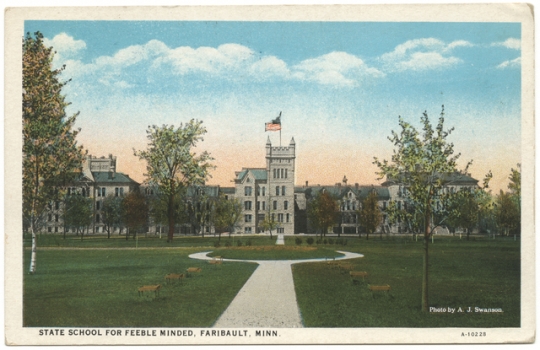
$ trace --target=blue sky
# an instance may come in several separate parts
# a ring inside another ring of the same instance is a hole
[[[194,118],[203,120],[209,132],[201,146],[214,154],[217,167],[210,182],[228,186],[236,169],[264,166],[264,145],[269,134],[274,144],[279,144],[279,133],[264,133],[264,124],[282,111],[282,143],[287,144],[294,135],[298,149],[297,183],[336,183],[345,175],[353,182],[378,184],[372,157],[389,158],[393,147],[386,137],[398,127],[398,115],[417,124],[425,109],[435,122],[444,103],[447,127],[456,127],[451,139],[465,161],[473,159],[472,175],[480,179],[489,169],[494,170],[494,189],[506,188],[506,179],[511,168],[520,162],[521,92],[521,29],[519,23],[421,23],[325,22],[57,21],[26,21],[25,32],[41,31],[57,52],[54,65],[67,65],[63,77],[73,79],[64,89],[72,112],[81,111],[76,125],[82,128],[80,140],[91,154],[99,156],[113,153],[119,157],[119,168],[141,182],[144,166],[133,155],[132,148],[141,149],[146,145],[145,130],[149,124],[178,124]]]

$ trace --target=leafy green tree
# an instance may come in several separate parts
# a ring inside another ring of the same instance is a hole
[[[63,214],[65,227],[76,230],[77,235],[81,233],[81,240],[83,239],[84,233],[84,229],[91,225],[93,212],[92,209],[92,201],[91,199],[80,194],[73,194],[66,196],[64,203],[64,210]]]
[[[319,192],[309,203],[307,213],[309,219],[315,229],[320,229],[321,237],[326,235],[327,231],[338,221],[340,213],[339,210],[339,206],[336,200],[331,195],[326,192]]]
[[[137,190],[134,190],[127,195],[123,198],[121,207],[122,209],[122,220],[129,230],[126,234],[126,240],[129,238],[129,232],[134,232],[133,233],[133,237],[135,238],[137,233],[143,228],[147,225],[148,219],[148,213],[149,213],[147,201],[145,196]]]
[[[414,210],[417,224],[421,219],[423,225],[423,267],[422,290],[422,311],[428,312],[428,294],[429,239],[438,223],[432,223],[432,217],[445,217],[438,212],[446,209],[441,195],[443,188],[449,184],[448,178],[442,175],[455,173],[457,169],[456,162],[461,154],[454,154],[454,146],[446,140],[454,129],[444,130],[444,105],[438,123],[434,129],[425,111],[421,119],[422,127],[422,132],[418,131],[414,126],[399,117],[400,133],[392,131],[392,136],[388,138],[395,146],[391,161],[386,160],[380,161],[374,157],[374,162],[380,169],[379,176],[394,179],[404,186],[405,190],[403,195],[409,204]]]
[[[149,142],[147,150],[143,151],[134,151],[134,155],[147,162],[146,183],[156,187],[167,200],[167,213],[169,230],[167,242],[172,242],[174,233],[175,219],[175,196],[181,191],[192,185],[202,185],[209,176],[209,170],[212,166],[209,162],[214,159],[205,151],[198,155],[194,153],[193,149],[199,141],[202,141],[207,129],[202,126],[202,121],[192,120],[188,123],[182,124],[176,129],[172,126],[152,126],[146,131]]]
[[[376,192],[372,190],[363,202],[362,207],[358,210],[358,214],[360,225],[367,231],[366,240],[369,240],[369,234],[374,233],[379,226],[382,222],[382,212],[378,204],[378,196]]]
[[[158,225],[168,226],[169,224],[168,209],[169,201],[169,197],[158,192],[157,194],[148,197],[149,212],[154,224],[160,224]],[[186,193],[185,189],[181,189],[173,198],[173,208],[174,222],[176,225],[180,224],[189,223],[190,203],[186,201]]]
[[[103,201],[101,212],[102,214],[102,220],[105,225],[108,235],[110,239],[111,227],[114,231],[114,227],[119,227],[122,223],[122,197],[118,197],[111,194],[109,194]]]
[[[272,237],[272,231],[276,229],[281,227],[281,224],[275,219],[275,215],[273,212],[269,211],[261,222],[259,222],[259,227],[264,231],[268,231],[270,234],[270,239],[274,238]]]
[[[211,226],[212,213],[214,209],[215,202],[215,198],[212,198],[207,194],[204,186],[196,186],[193,190],[191,195],[187,198],[189,222],[190,222],[196,233],[200,233],[204,238],[205,228]]]
[[[448,217],[447,222],[452,227],[460,227],[466,230],[467,240],[469,240],[472,230],[479,225],[481,214],[486,213],[491,205],[490,195],[482,188],[478,187],[473,189],[469,188],[463,188],[448,197]]]
[[[67,84],[59,79],[64,67],[57,69],[52,69],[53,50],[44,46],[43,36],[39,31],[32,36],[28,33],[22,44],[23,54],[23,101],[22,105],[23,119],[23,213],[32,234],[32,247],[30,273],[34,273],[36,269],[36,238],[35,221],[41,217],[48,203],[61,199],[63,194],[61,188],[73,180],[80,172],[84,155],[81,146],[77,146],[76,137],[79,131],[73,128],[78,113],[70,117],[66,115],[65,108],[69,105],[60,91]]]
[[[495,206],[495,216],[498,227],[501,229],[504,235],[508,235],[512,232],[517,232],[520,228],[520,211],[518,205],[513,197],[511,193],[506,192],[506,193],[501,190],[496,199]]]
[[[237,199],[228,199],[221,193],[213,207],[212,219],[211,220],[218,235],[218,241],[222,240],[221,239],[221,234],[227,231],[232,232],[239,224],[240,220],[242,216],[242,206],[241,202]]]

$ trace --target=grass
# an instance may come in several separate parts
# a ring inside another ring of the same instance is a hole
[[[311,259],[317,259],[332,258],[344,255],[339,253],[334,250],[323,248],[300,246],[277,246],[263,246],[241,247],[219,248],[214,250],[209,256],[221,256],[227,259],[258,260],[288,260]]]
[[[348,273],[343,274],[324,263],[315,263],[292,265],[298,302],[305,326],[310,327],[520,327],[520,242],[506,241],[467,241],[454,238],[439,239],[430,248],[430,260],[429,305],[438,308],[451,307],[465,311],[469,307],[502,308],[504,313],[421,313],[422,243],[400,240],[387,241],[350,239],[346,250],[365,254],[364,258],[350,260],[356,270],[369,272],[365,283],[352,284]],[[389,295],[381,292],[372,295],[367,287],[367,283],[375,285],[390,285],[392,289]]]
[[[257,266],[256,264],[228,262],[220,266],[211,266],[207,262],[189,259],[187,255],[201,250],[197,249],[91,250],[38,250],[38,262],[36,275],[24,275],[23,324],[27,327],[67,327],[143,327],[147,326],[158,327],[210,327],[226,308]],[[202,267],[202,272],[185,279],[182,283],[165,284],[164,276],[169,273],[183,273],[187,267]],[[137,287],[150,284],[163,284],[159,297],[155,297],[151,294],[138,296]],[[28,271],[29,251],[24,253],[25,271]]]
[[[315,244],[308,246],[304,236],[302,245],[296,246],[293,237],[286,237],[284,246],[275,246],[267,236],[249,236],[252,246],[245,247],[248,237],[241,237],[244,246],[236,247],[238,236],[230,240],[232,247],[222,248],[229,238],[223,235],[220,248],[213,248],[218,237],[175,237],[173,244],[167,244],[165,238],[141,237],[137,245],[148,249],[120,249],[135,247],[135,241],[117,237],[89,236],[83,239],[50,235],[40,235],[38,247],[61,247],[57,249],[39,249],[36,275],[24,274],[23,325],[32,327],[211,327],[258,265],[248,263],[226,262],[217,266],[188,258],[191,253],[205,251],[228,258],[249,260],[323,258],[340,250],[362,253],[364,258],[348,260],[356,270],[367,271],[366,283],[353,284],[346,273],[341,273],[324,263],[304,263],[292,265],[298,303],[305,327],[520,327],[520,242],[511,240],[491,240],[476,238],[470,241],[456,237],[438,238],[430,246],[430,307],[467,307],[503,308],[503,314],[455,313],[421,313],[422,244],[409,238],[393,238],[381,240],[374,235],[368,241],[349,236],[346,244]],[[165,284],[164,275],[184,272],[187,267],[202,267],[202,272],[179,283]],[[144,284],[164,284],[158,298],[149,295],[138,297],[137,288]],[[391,294],[377,293],[373,298],[366,284],[391,284]],[[28,271],[30,249],[24,249],[24,272]],[[91,249],[60,249],[82,247]]]
[[[140,234],[136,241],[132,236],[127,241],[124,236],[114,234],[109,238],[105,235],[101,234],[97,235],[91,234],[84,236],[82,240],[80,236],[75,236],[72,234],[68,234],[65,240],[61,234],[42,234],[37,236],[37,247],[76,247],[99,248],[108,248],[112,247],[121,248],[134,248],[135,246],[151,248],[172,247],[214,247],[215,243],[219,241],[219,236],[210,235],[206,234],[204,238],[197,236],[175,236],[171,243],[167,243],[167,235],[162,233],[162,238],[153,234],[146,237]],[[239,239],[245,244],[249,240],[252,245],[270,245],[275,243],[277,237],[275,236],[271,239],[267,236],[240,236],[234,235],[230,236],[223,234],[220,241],[222,246],[228,241],[234,246]],[[26,234],[23,242],[25,247],[31,247],[31,236]]]

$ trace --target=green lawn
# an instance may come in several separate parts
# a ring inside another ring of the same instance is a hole
[[[162,238],[153,234],[146,237],[142,233],[136,241],[131,235],[128,241],[122,236],[115,234],[108,238],[104,234],[95,235],[91,234],[83,236],[82,241],[80,236],[76,236],[72,234],[68,234],[65,240],[61,234],[42,234],[37,236],[37,247],[80,247],[97,248],[112,247],[123,248],[148,247],[154,248],[167,247],[209,247],[213,248],[218,241],[222,247],[228,242],[233,246],[236,246],[239,239],[244,245],[249,241],[253,246],[258,245],[271,245],[275,244],[277,237],[275,236],[271,239],[267,236],[244,236],[232,235],[230,237],[226,234],[222,235],[221,240],[212,234],[207,235],[203,238],[199,236],[175,236],[171,243],[167,243],[167,235],[162,233]],[[31,247],[31,237],[27,233],[24,240],[24,247]]]
[[[400,240],[379,241],[376,237],[369,241],[350,238],[346,250],[364,254],[364,258],[350,260],[354,266],[354,270],[365,271],[369,273],[365,283],[352,284],[348,273],[342,273],[324,263],[313,263],[292,265],[298,302],[305,326],[310,327],[520,327],[520,242],[508,241],[468,241],[457,238],[438,239],[430,247],[430,264],[429,305],[438,308],[451,307],[455,308],[462,307],[464,312],[468,307],[502,308],[504,313],[421,313],[422,243]],[[373,296],[367,287],[367,283],[375,285],[391,285],[391,292],[387,295],[381,291]]]
[[[214,249],[212,253],[208,256],[220,256],[227,259],[256,260],[282,260],[319,259],[339,257],[343,255],[330,248],[320,247],[294,246],[263,246],[241,247],[220,248]]]
[[[38,327],[68,326],[103,327],[144,327],[148,326],[159,327],[210,327],[226,308],[257,266],[256,264],[229,262],[219,266],[213,266],[204,261],[189,259],[188,255],[201,249],[91,250],[39,250],[36,275],[24,274],[23,326]],[[202,272],[184,280],[182,284],[178,282],[166,285],[164,277],[167,273],[183,273],[187,267],[202,267]],[[146,296],[138,296],[137,287],[150,284],[163,284],[159,297],[155,298],[150,293]],[[28,271],[29,251],[26,249],[24,256],[25,272]]]
[[[256,264],[229,262],[214,266],[205,261],[189,259],[188,255],[195,252],[215,251],[211,254],[237,259],[304,259],[337,255],[335,249],[361,253],[365,257],[351,260],[355,270],[368,271],[366,283],[352,284],[347,273],[342,273],[323,262],[295,264],[293,270],[297,298],[305,327],[520,327],[520,242],[511,240],[461,240],[457,237],[437,238],[430,246],[430,307],[463,307],[503,308],[504,314],[457,313],[424,313],[420,312],[421,292],[422,244],[409,239],[384,239],[374,236],[369,240],[347,237],[347,244],[316,244],[295,246],[294,237],[286,237],[286,246],[275,246],[268,237],[249,237],[253,246],[245,247],[247,237],[240,238],[244,245],[237,248],[237,236],[229,249],[223,246],[230,239],[224,235],[221,240],[222,246],[214,249],[215,237],[195,237],[176,237],[171,245],[155,237],[139,238],[138,246],[146,249],[38,249],[37,274],[27,275],[30,251],[24,250],[24,326],[41,327],[65,326],[80,327],[210,327],[226,308],[255,269]],[[63,240],[62,236],[41,235],[38,247],[134,248],[136,242],[122,238],[90,237],[83,239],[72,238]],[[165,285],[165,274],[184,272],[187,267],[202,267],[202,272],[180,283]],[[137,288],[147,284],[163,284],[160,297],[138,296]],[[391,294],[379,293],[373,298],[366,284],[391,284]]]

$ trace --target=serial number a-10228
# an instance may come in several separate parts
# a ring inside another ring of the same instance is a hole
[[[464,337],[484,337],[486,336],[486,332],[462,332],[461,336]]]

